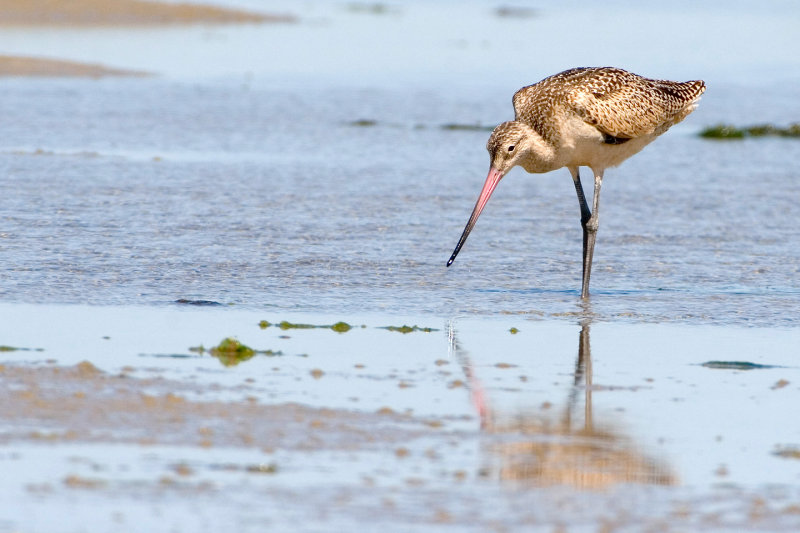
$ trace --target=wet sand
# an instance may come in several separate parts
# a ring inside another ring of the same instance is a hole
[[[702,529],[706,531],[794,531],[800,517],[797,494],[787,487],[753,488],[729,485],[693,496],[667,468],[640,454],[619,434],[568,423],[553,406],[542,405],[537,414],[469,430],[452,419],[399,414],[387,407],[374,412],[312,407],[295,403],[263,404],[256,395],[237,402],[204,399],[209,387],[156,376],[137,379],[125,371],[108,374],[87,361],[66,367],[50,363],[0,365],[0,420],[2,424],[0,463],[8,476],[0,487],[7,503],[20,505],[12,516],[21,517],[32,503],[57,510],[69,508],[76,514],[66,523],[33,514],[21,522],[30,531],[76,531],[69,524],[112,525],[117,532],[159,528],[165,521],[181,532],[242,519],[242,531],[255,525],[306,531],[331,531],[352,528],[364,520],[387,531],[504,531],[535,527],[559,531],[640,531],[648,528],[666,532]],[[240,394],[243,387],[216,387],[213,392]]]
[[[133,378],[124,371],[114,374],[104,373],[87,360],[75,365],[66,367],[49,364],[32,366],[0,365],[0,417],[5,427],[0,442],[67,442],[214,447],[249,447],[270,451],[276,449],[313,451],[330,450],[390,449],[418,436],[437,423],[398,414],[389,408],[380,409],[373,413],[310,407],[295,403],[261,404],[256,396],[250,396],[243,401],[202,400],[206,387],[159,377]],[[375,427],[382,427],[379,433],[370,430]],[[238,388],[246,393],[246,385]]]
[[[159,530],[193,531],[226,525],[242,530],[350,531],[365,521],[384,531],[508,531],[541,526],[546,531],[796,531],[800,517],[795,434],[789,421],[799,391],[791,353],[797,337],[793,331],[599,324],[591,327],[516,318],[457,320],[444,327],[430,317],[402,320],[388,316],[309,316],[212,306],[130,307],[4,305],[0,341],[0,468],[8,474],[0,481],[0,496],[12,507],[11,530],[71,532],[80,524],[119,531]],[[222,338],[234,337],[258,352],[234,363],[211,350]],[[748,361],[754,364],[705,365],[709,360]],[[31,511],[42,504],[57,512],[44,514]],[[70,510],[72,520],[58,521],[59,512]],[[340,321],[354,327],[335,330],[329,326]],[[735,416],[726,406],[737,403]]]
[[[159,509],[159,519],[176,520],[180,531],[218,520],[223,509],[245,507],[253,522],[299,530],[341,530],[363,519],[392,531],[443,530],[455,527],[462,531],[504,531],[520,527],[554,527],[561,531],[580,531],[589,524],[602,524],[603,531],[628,531],[655,528],[659,531],[684,531],[700,523],[706,531],[749,530],[792,531],[800,512],[796,496],[786,489],[754,490],[734,486],[693,499],[681,490],[674,474],[634,450],[619,434],[583,427],[576,430],[550,406],[542,406],[535,415],[465,431],[451,419],[397,413],[386,407],[371,413],[346,409],[316,408],[295,403],[262,404],[256,395],[237,402],[203,399],[208,387],[161,377],[133,378],[128,372],[106,373],[86,361],[66,367],[50,363],[0,365],[1,465],[15,477],[0,484],[6,494],[10,484],[21,490],[23,502],[42,502],[56,509],[71,504],[86,524],[116,523],[119,531],[151,524],[139,506],[158,508],[157,502],[170,501],[170,510]],[[30,530],[71,531],[45,519],[27,519]],[[188,514],[184,504],[204,498],[203,511]],[[475,439],[482,442],[475,462]],[[227,387],[216,386],[214,393],[225,393]],[[242,393],[241,385],[227,392]],[[12,473],[24,466],[24,475]],[[495,494],[499,484],[505,495]]]
[[[75,77],[98,78],[113,76],[130,76],[137,77],[150,75],[146,72],[112,68],[101,65],[61,60],[30,57],[8,56],[0,56],[0,76],[15,77]]]

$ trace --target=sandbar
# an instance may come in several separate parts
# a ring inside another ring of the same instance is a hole
[[[75,27],[163,25],[209,23],[245,23],[290,22],[294,18],[284,15],[272,15],[242,10],[187,3],[170,4],[137,0],[74,0],[66,3],[56,0],[0,0],[0,26],[60,26]]]
[[[86,361],[73,366],[0,364],[0,415],[4,428],[0,435],[0,443],[46,441],[50,442],[125,443],[144,445],[161,445],[281,448],[309,451],[324,449],[353,450],[397,445],[433,431],[428,420],[398,414],[389,409],[368,413],[339,409],[311,407],[294,403],[264,404],[249,396],[242,401],[198,400],[206,395],[205,387],[161,378],[133,378],[125,372],[110,375]]]
[[[44,58],[1,55],[0,60],[0,76],[11,77],[75,77],[98,78],[113,76],[149,76],[146,72],[107,67],[99,64],[76,62],[72,61]]]

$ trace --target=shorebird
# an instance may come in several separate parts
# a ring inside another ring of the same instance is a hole
[[[500,180],[515,166],[522,166],[528,173],[543,173],[566,167],[572,176],[580,207],[583,236],[583,265],[581,298],[588,298],[592,260],[599,222],[598,218],[599,196],[605,169],[618,165],[638,152],[673,125],[681,121],[693,111],[706,88],[702,80],[684,82],[650,79],[614,67],[586,67],[567,70],[519,90],[513,96],[515,120],[502,123],[495,128],[487,143],[491,164],[487,178],[467,224],[447,264],[452,264]],[[580,166],[590,167],[594,175],[594,190],[591,210],[587,204],[578,170]]]

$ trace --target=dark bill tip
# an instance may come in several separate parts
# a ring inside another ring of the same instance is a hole
[[[494,168],[491,168],[477,202],[460,238],[451,256],[446,265],[447,267],[451,266],[458,254],[486,204],[489,198],[499,182],[503,175],[501,171]]]

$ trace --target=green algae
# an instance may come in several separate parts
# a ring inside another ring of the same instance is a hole
[[[800,123],[794,123],[784,130],[783,136],[800,138]]]
[[[253,349],[241,343],[237,340],[229,337],[222,340],[219,345],[210,349],[209,353],[216,358],[225,366],[233,366],[247,360],[251,359],[257,352]]]
[[[264,350],[256,350],[248,346],[243,344],[235,338],[229,337],[222,340],[220,344],[208,350],[208,353],[219,360],[226,367],[234,366],[242,362],[250,359],[259,354],[261,355],[272,356],[282,355],[282,351]],[[205,350],[202,345],[196,348],[190,348],[190,351],[197,351],[204,354]]]
[[[0,345],[0,353],[3,352],[27,351],[32,351],[41,352],[45,350],[42,348],[31,348],[17,347],[5,345]]]
[[[740,139],[744,138],[744,131],[729,125],[720,124],[718,125],[706,128],[700,132],[699,137],[715,139]]]
[[[768,124],[757,125],[746,128],[745,132],[749,136],[755,137],[766,136],[791,137],[800,138],[800,123],[792,123],[787,128],[783,128]]]
[[[762,124],[741,128],[727,124],[720,124],[703,129],[699,134],[700,137],[711,139],[743,139],[749,137],[769,137],[800,138],[800,123],[794,123],[785,128],[769,124]]]
[[[423,327],[403,325],[404,326],[386,326],[378,329],[385,329],[389,331],[399,332],[405,334],[413,332],[429,332],[438,331],[438,329],[431,328],[427,327]]]
[[[493,131],[494,127],[477,124],[468,124],[452,123],[448,123],[440,126],[441,130],[454,131]]]
[[[773,125],[765,124],[748,127],[743,131],[747,135],[756,137],[765,136],[778,136],[782,135],[782,129],[778,128]]]
[[[437,127],[442,130],[447,131],[454,131],[490,132],[494,130],[494,126],[490,126],[477,123],[473,124],[465,123],[445,123],[437,126],[431,125],[430,127]],[[359,119],[345,123],[350,127],[366,128],[375,127],[380,125],[388,127],[404,127],[402,124],[382,123],[372,119]],[[412,126],[413,129],[418,130],[428,129],[429,125],[422,123],[417,123]]]
[[[338,333],[344,333],[355,327],[343,321],[340,321],[331,325],[321,325],[297,323],[292,323],[285,320],[275,324],[265,320],[259,321],[259,327],[262,329],[266,329],[272,326],[277,327],[282,330],[305,329],[330,329]]]
[[[369,119],[360,119],[348,123],[349,126],[354,127],[373,127],[377,125],[377,121]]]
[[[330,326],[331,327],[329,328],[338,333],[344,333],[352,329],[352,326],[346,323],[347,322],[340,321]]]
[[[320,326],[309,324],[295,323],[291,323],[285,320],[276,325],[282,330],[301,329],[313,329],[321,327],[327,327],[325,326]]]
[[[276,327],[282,330],[321,329],[329,329],[338,333],[345,333],[358,326],[342,321],[331,324],[321,325],[289,322],[285,320],[278,323],[273,323],[266,320],[261,320],[258,325],[262,329],[266,329],[272,327]],[[438,329],[425,327],[402,325],[404,326],[386,326],[377,328],[401,333],[422,332],[429,332],[438,331]],[[359,327],[364,329],[368,327],[363,324]]]

